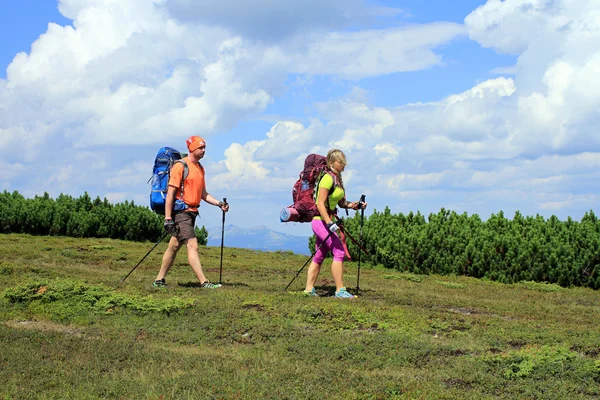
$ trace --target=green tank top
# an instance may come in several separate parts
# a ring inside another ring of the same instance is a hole
[[[340,186],[334,186],[334,181],[333,177],[327,172],[321,179],[318,185],[317,192],[317,197],[318,199],[319,190],[323,187],[330,190],[329,195],[327,200],[329,204],[329,210],[333,211],[337,205],[339,201],[343,198],[345,193],[344,189]],[[317,215],[312,219],[322,220],[321,216]],[[330,189],[334,187],[333,192]]]

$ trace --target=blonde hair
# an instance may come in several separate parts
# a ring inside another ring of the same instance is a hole
[[[326,157],[327,159],[327,165],[328,169],[336,174],[338,178],[339,182],[339,186],[343,187],[343,183],[341,173],[335,173],[332,167],[335,161],[341,162],[340,163],[345,166],[347,164],[346,157],[342,150],[337,149],[333,149],[328,152]]]

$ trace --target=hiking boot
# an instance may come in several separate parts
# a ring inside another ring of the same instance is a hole
[[[159,288],[165,287],[167,286],[164,278],[163,278],[159,280],[155,280],[153,283],[153,286]]]
[[[199,286],[202,288],[207,289],[214,289],[219,288],[223,285],[219,284],[216,284],[212,283],[207,280]]]
[[[302,293],[304,296],[309,297],[314,297],[318,296],[314,287],[310,290],[312,291],[308,291],[304,290]]]
[[[353,295],[347,291],[345,287],[342,287],[340,290],[335,293],[335,297],[337,298],[352,299],[358,297],[354,295]]]

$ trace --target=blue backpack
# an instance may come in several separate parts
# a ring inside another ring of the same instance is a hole
[[[181,153],[175,149],[168,147],[163,147],[158,152],[155,159],[153,170],[153,174],[149,181],[152,181],[150,197],[150,206],[152,210],[159,214],[164,215],[165,211],[166,198],[171,167],[176,163],[180,162],[184,165],[183,176],[181,182],[180,193],[183,197],[183,183],[188,174],[188,166],[182,159]],[[176,199],[174,205],[173,211],[181,211],[189,207],[180,199]]]

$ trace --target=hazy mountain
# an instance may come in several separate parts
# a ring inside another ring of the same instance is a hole
[[[285,251],[292,251],[298,254],[310,254],[308,247],[308,237],[291,235],[274,231],[263,225],[246,228],[241,228],[234,225],[225,225],[224,240],[224,247],[230,247],[247,248],[265,251],[274,251],[278,250]],[[209,234],[207,246],[221,246],[221,240],[222,226],[207,228]]]

